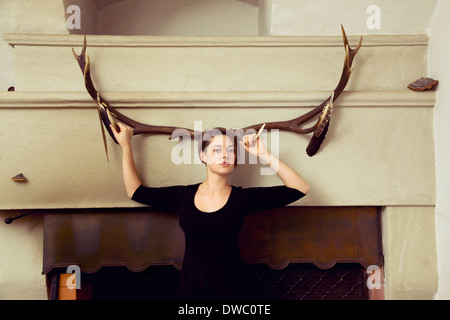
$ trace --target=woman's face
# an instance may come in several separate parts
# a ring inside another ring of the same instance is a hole
[[[233,140],[229,136],[225,135],[219,135],[212,138],[211,142],[208,146],[205,151],[201,153],[202,157],[202,160],[206,163],[207,167],[218,173],[224,174],[233,172],[236,157],[234,145]]]

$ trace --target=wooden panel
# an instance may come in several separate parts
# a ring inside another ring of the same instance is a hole
[[[241,251],[247,262],[266,263],[273,268],[282,269],[290,263],[314,263],[317,267],[325,269],[332,267],[336,262],[356,262],[365,267],[372,265],[381,265],[383,260],[381,242],[381,226],[379,213],[376,207],[325,207],[321,208],[297,207],[286,207],[278,210],[252,214],[247,219],[241,237]]]
[[[92,273],[104,266],[124,266],[133,271],[142,271],[152,265],[171,265],[180,270],[184,252],[184,235],[178,223],[178,215],[148,210],[96,212],[68,212],[56,214],[46,214],[44,221],[44,258],[43,273],[47,273],[56,267],[65,267],[78,264],[83,272]],[[383,261],[381,242],[380,214],[376,208],[360,207],[316,208],[286,207],[281,209],[251,214],[246,218],[240,238],[241,254],[247,263],[265,263],[276,269],[282,269],[290,263],[313,263],[320,268],[328,269],[338,262],[350,262],[359,263],[365,267],[372,264],[381,265]]]
[[[140,210],[131,212],[129,210],[125,212],[77,213],[47,214],[44,219],[44,260],[43,273],[48,273],[53,267],[65,267],[71,265],[78,265],[84,273],[92,273],[104,266],[127,266],[130,270],[138,272],[144,270],[151,265],[173,265],[180,270],[184,251],[184,235],[178,224],[178,216],[173,214]]]

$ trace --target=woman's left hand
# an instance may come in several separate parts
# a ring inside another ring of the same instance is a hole
[[[259,137],[258,138],[256,133],[253,134],[245,135],[239,142],[245,149],[248,152],[253,155],[257,157],[259,157],[263,155],[267,155],[267,150],[264,144],[260,138]]]
[[[245,135],[239,142],[245,149],[249,153],[259,158],[261,162],[266,164],[270,166],[276,173],[287,187],[293,188],[298,190],[305,194],[309,193],[310,187],[305,181],[298,173],[276,157],[268,152],[264,144],[260,138],[255,134]]]

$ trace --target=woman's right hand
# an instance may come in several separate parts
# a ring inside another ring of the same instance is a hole
[[[117,124],[120,128],[120,132],[117,131],[112,124],[110,126],[113,133],[117,141],[122,148],[131,146],[131,140],[134,134],[133,129],[127,126],[122,123],[118,122]]]
[[[112,124],[111,129],[117,141],[122,148],[122,167],[124,183],[126,188],[127,194],[131,199],[135,192],[142,183],[137,172],[133,156],[133,152],[131,146],[131,140],[134,133],[133,129],[122,123],[118,122],[117,124],[119,127],[120,131],[116,130]]]

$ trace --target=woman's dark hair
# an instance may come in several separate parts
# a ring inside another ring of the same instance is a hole
[[[236,167],[237,163],[237,150],[238,152],[237,144],[237,140],[235,132],[233,129],[226,129],[222,127],[216,127],[218,128],[209,129],[203,132],[203,133],[200,138],[201,140],[198,144],[198,153],[201,160],[201,154],[202,150],[204,152],[207,147],[211,144],[213,138],[217,136],[227,135],[233,142],[235,158],[234,164]]]

